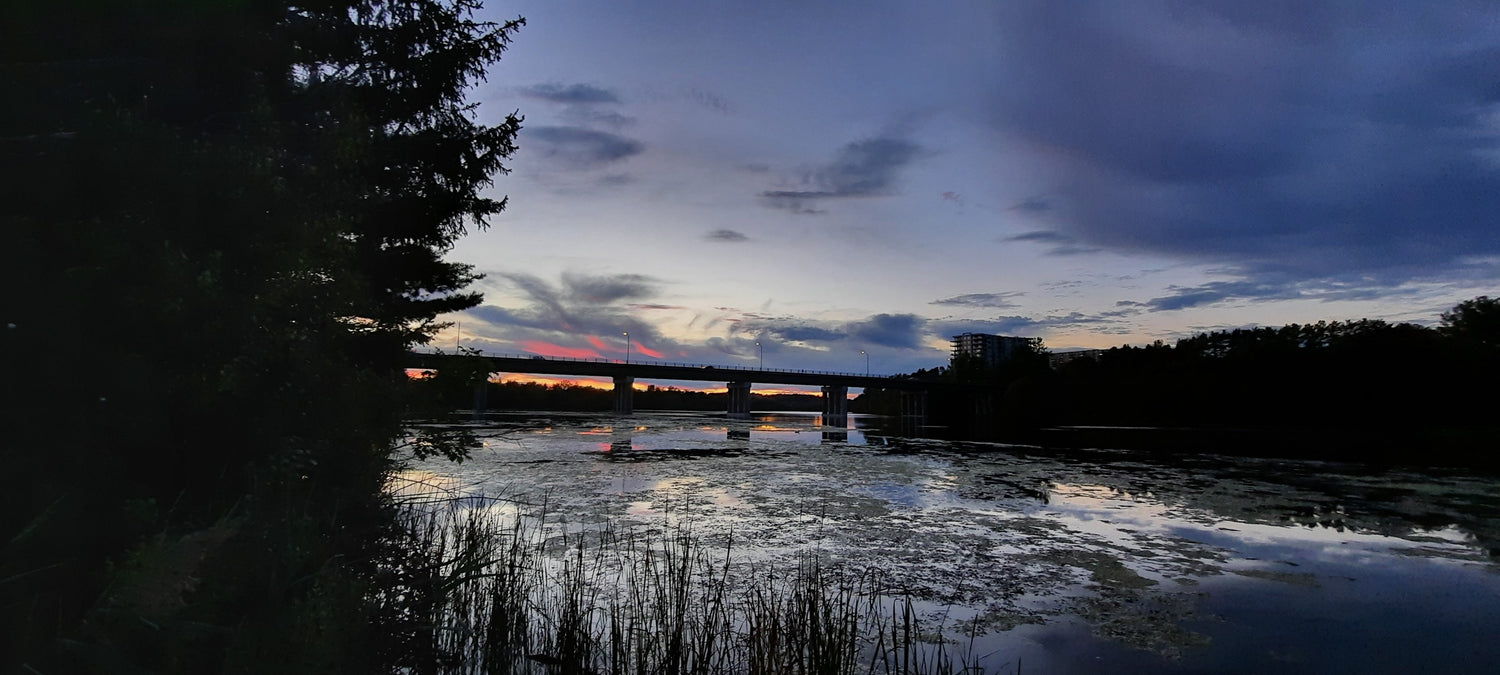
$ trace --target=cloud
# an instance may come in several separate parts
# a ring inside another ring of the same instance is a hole
[[[810,319],[792,316],[780,317],[768,317],[752,314],[743,314],[739,317],[723,319],[734,324],[732,334],[770,341],[805,344],[820,349],[825,349],[828,343],[857,343],[852,347],[877,346],[910,349],[921,348],[927,320],[914,314],[876,314],[862,320],[843,322]]]
[[[948,337],[968,332],[1032,337],[1058,330],[1086,327],[1091,333],[1125,333],[1131,330],[1125,319],[1139,313],[1141,309],[1127,308],[1095,313],[1085,313],[1076,311],[1058,312],[1038,317],[1014,315],[1000,316],[989,319],[934,321],[931,328],[939,334]]]
[[[1052,231],[1072,238],[1052,251],[1055,256],[1101,248],[1219,265],[1232,271],[1231,287],[1186,288],[1158,300],[1161,308],[1199,306],[1229,297],[1258,297],[1257,285],[1361,279],[1373,289],[1417,279],[1441,269],[1448,275],[1487,273],[1461,264],[1464,256],[1500,254],[1500,32],[1500,6],[1481,2],[1431,4],[1389,3],[1354,11],[1335,3],[1171,3],[1122,6],[1103,0],[1090,3],[1006,3],[1000,11],[995,78],[986,96],[985,116],[992,127],[1047,162],[1037,177],[1047,197],[1023,201],[1016,210],[1046,214]]]
[[[636,274],[596,275],[585,275],[566,273],[561,277],[571,299],[594,305],[611,303],[619,300],[647,298],[655,294],[657,280],[648,276]]]
[[[505,280],[511,289],[520,291],[518,308],[486,305],[466,310],[464,322],[466,343],[470,335],[503,351],[512,350],[515,344],[534,352],[560,356],[570,354],[560,350],[589,350],[594,354],[623,354],[626,345],[621,333],[629,332],[633,353],[659,358],[662,353],[682,351],[685,346],[663,336],[655,325],[631,314],[642,309],[683,309],[675,306],[647,303],[621,304],[622,300],[648,298],[656,293],[660,280],[640,274],[615,274],[607,275],[563,274],[560,283],[554,284],[533,275],[514,273],[495,273],[491,277]],[[547,352],[529,345],[549,345]]]
[[[1217,281],[1190,287],[1170,286],[1168,295],[1150,299],[1144,303],[1119,302],[1116,306],[1141,306],[1153,311],[1170,311],[1239,300],[1254,301],[1305,299],[1324,302],[1345,301],[1365,301],[1418,294],[1416,289],[1396,284],[1382,284],[1366,279],[1342,279],[1305,281],[1289,278],[1280,280],[1269,279],[1253,280]]]
[[[798,181],[800,189],[771,190],[762,192],[761,196],[769,206],[799,213],[817,213],[821,211],[814,205],[823,200],[875,196],[893,193],[899,171],[915,159],[921,148],[911,141],[889,137],[878,137],[850,143],[844,146],[832,162],[812,170]]]
[[[845,327],[846,332],[852,337],[875,345],[903,349],[916,349],[922,347],[922,338],[926,320],[914,314],[877,314],[864,321],[851,323]]]
[[[983,293],[965,294],[933,301],[929,304],[992,308],[1008,308],[1017,306],[1010,298],[1024,296],[1023,292],[1003,292],[1001,293]]]
[[[1046,250],[1043,254],[1053,256],[1063,256],[1078,255],[1096,252],[1102,249],[1077,244],[1075,238],[1056,232],[1043,230],[1026,232],[1021,234],[1003,238],[999,241],[1004,243],[1017,242],[1028,243],[1051,243],[1056,245]]]
[[[566,358],[602,358],[601,354],[593,350],[582,348],[573,348],[554,344],[539,340],[521,342],[522,349],[527,352],[544,356]]]
[[[742,233],[734,230],[726,229],[719,229],[710,232],[704,236],[710,241],[729,242],[741,242],[746,241],[750,238]]]
[[[544,126],[528,129],[525,137],[540,145],[543,156],[556,160],[572,168],[586,169],[598,167],[622,160],[641,153],[644,149],[643,143],[611,133],[575,126]]]
[[[1168,287],[1172,294],[1148,300],[1145,304],[1151,311],[1170,311],[1217,303],[1236,298],[1256,299],[1260,300],[1297,298],[1302,294],[1283,286],[1243,281],[1219,281],[1193,287]]]
[[[1020,234],[1003,238],[1002,242],[1031,242],[1054,243],[1070,243],[1074,241],[1072,237],[1052,231],[1031,231]]]
[[[555,103],[581,104],[619,103],[620,99],[614,92],[587,84],[578,84],[544,83],[521,88],[520,92],[523,96]]]
[[[772,328],[768,329],[768,333],[782,340],[793,342],[831,342],[845,339],[847,335],[840,331],[808,325],[794,325]]]

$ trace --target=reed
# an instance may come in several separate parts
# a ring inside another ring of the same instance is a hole
[[[406,553],[390,565],[385,606],[406,627],[398,644],[412,673],[596,674],[623,675],[921,673],[979,672],[966,663],[956,668],[943,632],[924,633],[913,599],[885,585],[879,574],[831,563],[823,552],[812,548],[780,563],[740,561],[733,539],[712,546],[687,523],[653,528],[573,527],[541,506],[497,499],[477,504],[472,498],[446,505],[425,503],[405,508],[400,545]]]

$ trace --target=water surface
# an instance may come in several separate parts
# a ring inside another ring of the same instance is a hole
[[[581,529],[602,524],[649,528],[676,522],[713,541],[732,541],[737,558],[774,561],[813,548],[837,562],[880,570],[913,596],[945,634],[972,635],[957,646],[995,672],[1060,673],[1083,672],[1493,672],[1500,662],[1500,479],[1457,472],[1380,469],[1355,464],[1259,459],[1202,454],[1165,456],[1107,448],[1081,451],[909,438],[879,431],[874,418],[855,417],[847,430],[821,427],[817,415],[777,413],[742,421],[695,413],[640,413],[631,417],[559,413],[508,413],[471,425],[483,443],[463,465],[432,461],[415,467],[458,489],[539,503]]]

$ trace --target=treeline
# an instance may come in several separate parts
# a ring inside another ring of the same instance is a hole
[[[993,370],[964,360],[913,377],[974,385],[974,389],[946,395],[929,406],[936,421],[1000,435],[1025,436],[1039,428],[1058,425],[1180,427],[1286,433],[1250,435],[1289,440],[1291,453],[1394,458],[1494,461],[1491,448],[1500,426],[1494,416],[1500,393],[1495,384],[1500,373],[1500,301],[1481,297],[1461,303],[1442,315],[1438,327],[1366,319],[1208,332],[1167,344],[1115,347],[1092,359],[1074,359],[1055,370],[1045,367],[1045,353],[1032,354]],[[875,393],[865,406],[889,410],[895,400],[894,392]]]
[[[410,416],[433,418],[449,415],[452,411],[474,408],[477,399],[486,410],[611,411],[614,404],[614,392],[606,388],[564,383],[552,384],[484,381],[482,393],[475,392],[475,378],[454,373],[449,367],[449,374],[439,372],[415,378],[409,383],[412,392],[407,401],[420,402],[411,409]],[[633,393],[633,407],[638,410],[727,411],[727,394],[649,385]],[[823,402],[818,394],[759,394],[752,392],[752,411],[821,411]]]

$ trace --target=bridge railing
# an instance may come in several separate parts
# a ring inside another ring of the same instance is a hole
[[[887,379],[899,379],[897,375],[871,374],[805,369],[785,369],[697,363],[661,361],[653,359],[649,361],[631,360],[628,365],[652,365],[730,371],[825,375]],[[526,360],[573,362],[586,363],[627,364],[624,359],[560,357],[531,354],[519,354],[473,350],[477,356]],[[409,350],[414,354],[441,356],[455,356],[459,355],[438,349],[428,350]]]

